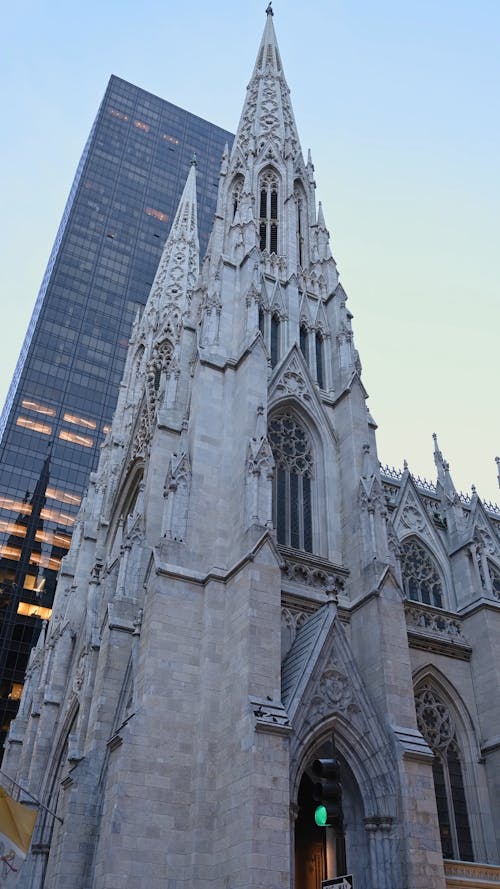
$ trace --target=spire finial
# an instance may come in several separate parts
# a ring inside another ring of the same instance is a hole
[[[197,166],[197,160],[196,153],[193,153],[191,161],[191,166]]]
[[[497,466],[498,480],[498,484],[500,488],[500,457],[496,456],[495,461]]]
[[[266,10],[266,14],[272,16],[274,15],[274,13],[272,7],[272,2],[269,2],[268,6]]]

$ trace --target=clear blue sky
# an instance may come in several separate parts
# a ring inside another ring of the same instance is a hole
[[[274,0],[275,24],[304,152],[311,147],[316,168],[317,196],[322,200],[343,285],[348,293],[372,413],[379,425],[378,441],[380,460],[400,466],[406,456],[412,472],[434,478],[431,434],[436,431],[458,488],[466,489],[474,482],[483,498],[500,500],[493,457],[500,452],[498,385],[500,177],[500,3],[496,0],[312,0]],[[20,0],[2,10],[3,45],[0,60],[2,127],[0,175],[1,312],[4,328],[0,398],[3,402],[77,163],[111,72],[231,130],[235,130],[265,20],[263,0],[207,2],[88,0],[85,4],[58,0]]]

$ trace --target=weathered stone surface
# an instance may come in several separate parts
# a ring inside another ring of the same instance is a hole
[[[269,9],[266,26],[232,153],[223,157],[217,211],[208,252],[199,276],[195,174],[193,165],[144,313],[134,327],[117,411],[60,577],[52,619],[32,656],[19,715],[10,730],[4,768],[63,820],[41,815],[19,885],[27,889],[184,889],[303,889],[300,874],[313,859],[317,884],[325,875],[323,848],[314,857],[304,825],[305,797],[314,759],[331,756],[333,735],[341,768],[347,863],[357,889],[445,889],[445,876],[433,776],[433,752],[446,773],[451,855],[472,854],[483,866],[445,865],[449,885],[469,885],[468,878],[495,882],[500,840],[500,550],[497,519],[477,501],[460,502],[436,442],[437,486],[427,486],[405,473],[382,474],[343,288],[339,283],[321,207],[316,211],[313,161],[303,159]],[[453,817],[463,788],[467,820]],[[328,838],[326,862],[333,876],[333,846]]]

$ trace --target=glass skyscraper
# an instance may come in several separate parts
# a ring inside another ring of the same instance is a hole
[[[232,144],[233,135],[113,75],[79,163],[0,422],[0,745],[18,705],[30,650],[38,637],[44,619],[49,618],[58,567],[69,546],[72,528],[90,472],[97,465],[99,449],[115,406],[132,324],[138,307],[145,304],[193,155],[197,157],[198,211],[201,253],[205,250],[215,209],[220,163],[225,143]]]

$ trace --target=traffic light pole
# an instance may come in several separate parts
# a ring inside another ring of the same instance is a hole
[[[317,804],[314,815],[316,825],[325,829],[326,862],[328,878],[333,878],[346,873],[346,865],[345,838],[342,799],[341,766],[337,755],[334,736],[332,734],[332,754],[329,758],[316,759],[312,765],[312,772],[316,781],[313,788],[313,796]]]

